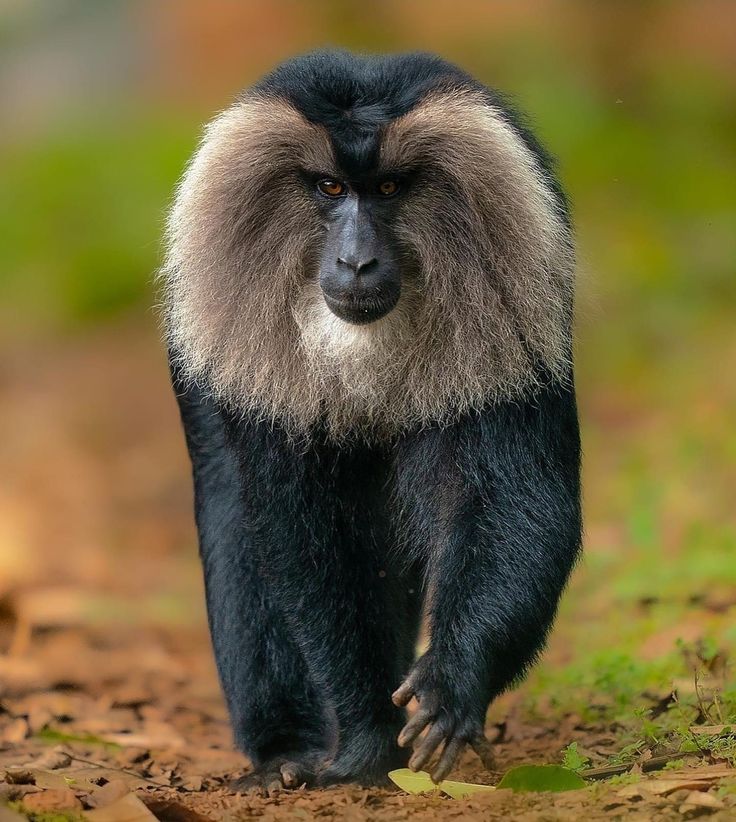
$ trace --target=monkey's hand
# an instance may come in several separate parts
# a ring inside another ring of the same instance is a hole
[[[469,743],[487,768],[494,766],[491,746],[484,734],[484,725],[487,702],[468,692],[460,684],[442,676],[441,666],[434,665],[430,651],[418,660],[405,680],[392,696],[394,704],[405,707],[414,696],[420,706],[399,734],[398,743],[402,748],[414,744],[414,751],[408,763],[411,770],[418,771],[425,767],[443,745],[439,758],[431,774],[432,780],[437,784],[448,775],[459,756]],[[426,728],[426,736],[418,739]]]

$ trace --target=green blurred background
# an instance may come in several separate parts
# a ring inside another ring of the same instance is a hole
[[[0,592],[52,583],[136,599],[138,612],[162,618],[201,618],[195,555],[186,462],[157,333],[152,278],[160,260],[160,234],[170,195],[206,119],[281,58],[319,46],[334,45],[369,51],[421,49],[435,51],[513,96],[558,159],[561,177],[572,198],[580,252],[577,363],[584,436],[587,557],[578,572],[551,651],[565,672],[604,671],[615,653],[636,660],[666,660],[679,639],[733,652],[736,641],[736,269],[736,6],[731,0],[568,2],[433,0],[197,2],[193,0],[4,0],[0,5],[0,415],[3,467],[0,510]]]

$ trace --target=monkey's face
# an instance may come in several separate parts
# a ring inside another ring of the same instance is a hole
[[[352,181],[322,178],[314,182],[313,193],[322,218],[325,232],[319,270],[319,283],[326,303],[331,312],[345,322],[361,325],[373,322],[387,315],[398,303],[402,285],[399,251],[396,238],[391,233],[391,221],[395,221],[397,201],[402,196],[402,181],[388,176],[361,181]]]

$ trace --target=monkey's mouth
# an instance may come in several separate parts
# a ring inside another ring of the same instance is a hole
[[[330,311],[341,320],[356,325],[365,325],[376,321],[387,315],[397,304],[399,297],[399,293],[383,296],[379,298],[363,299],[335,298],[323,292],[325,301]]]

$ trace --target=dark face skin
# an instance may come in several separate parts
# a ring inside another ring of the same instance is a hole
[[[323,216],[326,232],[320,263],[319,281],[327,306],[339,318],[352,324],[369,324],[388,314],[397,304],[401,291],[400,252],[391,231],[391,226],[402,191],[400,180],[390,177],[358,181],[322,178],[314,183],[314,195]]]

